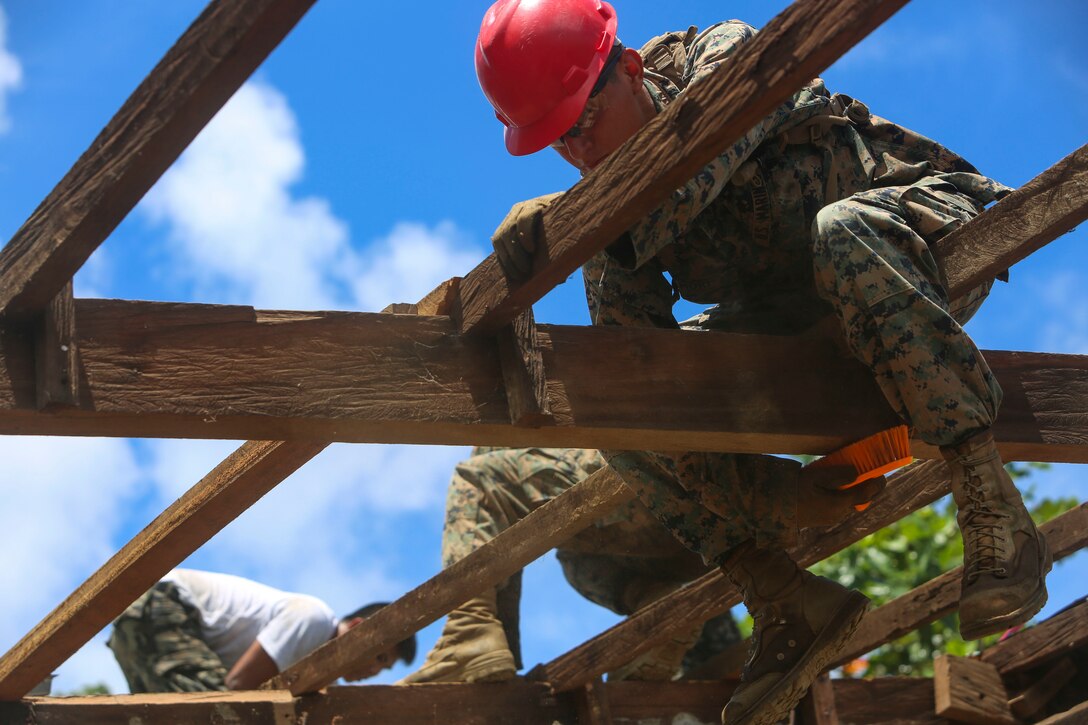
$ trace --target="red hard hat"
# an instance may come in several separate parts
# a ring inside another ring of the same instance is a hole
[[[577,121],[609,55],[616,36],[617,18],[612,6],[600,0],[497,0],[485,14],[476,45],[475,58],[476,73],[484,93],[505,126],[505,145],[512,155],[524,155],[536,152],[555,141]]]

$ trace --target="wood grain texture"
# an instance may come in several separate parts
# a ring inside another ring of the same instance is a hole
[[[1073,228],[1088,218],[1088,145],[1084,145],[1030,181],[968,224],[951,233],[936,244],[936,252],[948,280],[951,298],[955,298],[996,275]]]
[[[614,725],[610,702],[605,684],[600,677],[587,683],[583,687],[578,700],[579,725]]]
[[[241,447],[156,518],[25,636],[0,659],[0,700],[12,700],[22,696],[60,665],[155,582],[327,445],[320,442],[251,442]]]
[[[556,692],[579,688],[592,678],[616,668],[658,644],[693,621],[704,621],[740,602],[739,593],[719,571],[713,571],[674,593],[640,610],[623,621],[569,652],[529,672],[527,677],[548,682]],[[821,530],[805,530],[802,541],[790,551],[797,562],[806,567],[832,554],[946,494],[950,487],[944,462],[928,461],[915,464],[893,475],[884,493],[864,512],[855,512],[833,527]]]
[[[0,253],[0,314],[23,316],[40,312],[159,178],[197,134],[308,10],[314,0],[213,0],[139,86],[66,175],[26,221]]]
[[[938,576],[867,614],[854,635],[836,660],[836,664],[842,664],[956,611],[959,602],[962,567],[957,567]],[[1055,561],[1066,557],[1088,545],[1088,504],[1082,504],[1041,526]],[[1024,659],[1025,652],[1021,652],[1018,661]]]
[[[1032,627],[1025,629],[985,650],[981,655],[981,659],[994,665],[1005,675],[1026,671],[1050,662],[1088,644],[1088,599],[1077,604]]]
[[[63,406],[77,405],[79,398],[79,374],[78,347],[75,340],[75,330],[73,284],[70,279],[35,320],[34,327],[35,366],[37,379],[37,406],[41,411]]]
[[[1048,702],[1077,675],[1078,670],[1070,658],[1065,657],[1049,668],[1030,686],[1009,700],[1009,706],[1014,716],[1024,721],[1033,716],[1045,707]]]
[[[543,218],[545,243],[537,249],[532,278],[513,289],[492,254],[466,276],[461,284],[460,331],[495,332],[577,270],[579,266],[619,236],[722,151],[904,5],[906,0],[797,0],[767,24],[753,40],[743,45],[729,61],[690,88],[584,179],[547,208]]]
[[[25,335],[14,326],[0,326],[0,434],[38,434],[413,443],[799,453],[823,453],[897,422],[867,371],[858,362],[841,358],[831,342],[817,339],[643,329],[537,325],[554,425],[533,429],[511,425],[495,341],[457,335],[449,318],[374,313],[257,311],[245,307],[95,300],[76,300],[76,342],[80,351],[80,406],[43,415],[36,408],[32,353]],[[1088,461],[1088,356],[986,352],[1006,395],[994,432],[1006,460]],[[916,443],[915,455],[933,457],[937,451]]]
[[[577,693],[551,694],[545,685],[518,681],[498,684],[432,684],[405,686],[371,685],[332,688],[320,693],[295,698],[285,691],[266,691],[125,695],[57,698],[32,698],[16,703],[0,703],[0,721],[33,725],[133,725],[139,723],[174,725],[249,723],[284,725],[323,723],[362,725],[541,725],[577,722]],[[737,683],[723,682],[603,682],[615,725],[644,725],[648,722],[718,722],[722,705]],[[929,678],[878,678],[871,680],[834,680],[832,684],[841,723],[944,723],[933,715],[933,684]]]
[[[519,315],[508,325],[499,330],[497,337],[498,351],[511,422],[515,425],[537,427],[554,423],[547,394],[547,382],[533,312],[531,308]]]
[[[834,686],[828,674],[824,673],[814,681],[808,692],[796,708],[797,722],[801,725],[840,725],[835,699]]]
[[[490,541],[370,617],[344,635],[328,642],[267,683],[267,687],[288,689],[297,694],[312,692],[334,681],[356,663],[367,660],[421,629],[487,588],[494,586],[634,496],[611,469],[607,467],[599,470],[564,493],[535,510]]]
[[[937,715],[954,721],[979,725],[1013,725],[1016,721],[1009,707],[1007,693],[998,671],[993,665],[974,659],[938,654],[934,661],[934,675],[935,711]]]

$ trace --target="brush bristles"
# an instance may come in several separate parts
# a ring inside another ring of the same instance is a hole
[[[853,465],[858,474],[856,478],[841,488],[849,488],[869,479],[888,473],[911,462],[909,431],[905,424],[872,435],[839,449],[810,464],[816,466]]]

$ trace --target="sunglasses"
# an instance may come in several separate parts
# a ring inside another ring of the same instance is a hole
[[[623,54],[624,46],[617,41],[603,67],[599,76],[590,93],[582,113],[574,125],[550,145],[558,150],[564,147],[564,139],[578,137],[590,129],[593,125],[599,112],[608,106],[605,97],[599,95],[608,81],[613,71]]]

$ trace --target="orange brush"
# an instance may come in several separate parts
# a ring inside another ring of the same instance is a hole
[[[901,425],[867,437],[836,450],[808,465],[811,466],[852,465],[859,474],[854,480],[840,488],[844,490],[908,464],[913,460],[910,452],[909,431],[907,425]],[[865,510],[868,506],[868,502],[854,506],[859,511]]]

